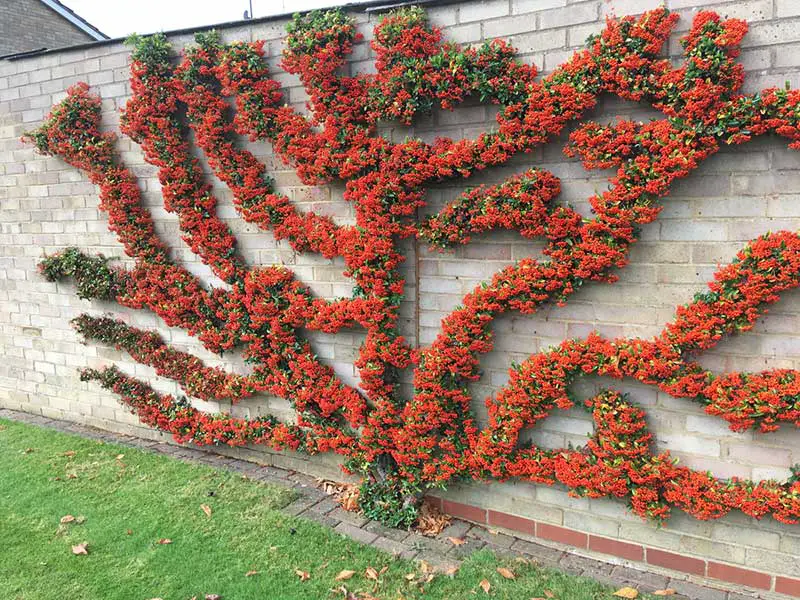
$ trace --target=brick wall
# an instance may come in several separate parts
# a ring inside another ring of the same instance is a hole
[[[120,44],[65,51],[0,64],[0,333],[4,350],[0,373],[0,405],[148,436],[160,435],[145,429],[108,394],[77,380],[76,368],[113,363],[171,393],[175,388],[125,355],[101,346],[81,346],[68,321],[81,312],[123,312],[135,324],[157,328],[171,344],[193,351],[208,362],[243,371],[241,360],[211,356],[181,331],[164,327],[153,317],[75,299],[71,286],[47,283],[37,276],[35,265],[40,256],[72,244],[126,260],[97,207],[96,189],[81,175],[57,159],[40,157],[17,141],[22,132],[37,125],[70,84],[86,79],[104,99],[104,125],[113,129],[128,95],[128,52]],[[749,240],[766,231],[800,228],[800,158],[779,139],[765,138],[719,153],[674,188],[658,221],[645,227],[617,284],[589,284],[562,308],[549,308],[531,317],[512,315],[496,320],[497,349],[482,358],[483,378],[473,386],[475,413],[484,414],[483,398],[505,382],[510,363],[564,339],[597,330],[605,336],[653,336],[671,317],[676,307],[704,288],[719,262],[726,262]],[[444,494],[445,507],[466,517],[515,528],[547,540],[627,560],[646,560],[652,565],[780,591],[799,590],[800,528],[734,514],[709,523],[676,514],[662,529],[633,517],[620,502],[569,498],[563,490],[525,484],[493,483],[456,486]],[[509,37],[523,58],[550,72],[591,34],[601,30],[606,13],[633,14],[662,4],[654,0],[492,0],[441,5],[429,9],[430,18],[454,41],[468,43],[494,37]],[[800,459],[800,432],[786,428],[776,434],[735,434],[696,405],[626,381],[620,387],[645,408],[660,449],[669,449],[685,464],[726,477],[785,478]],[[407,242],[407,299],[402,333],[421,344],[431,343],[442,319],[477,283],[516,259],[537,253],[540,246],[509,232],[493,232],[450,254],[429,253],[424,247]],[[682,14],[677,30],[686,31],[697,8],[711,4],[720,14],[748,19],[750,27],[741,58],[747,70],[746,92],[786,82],[800,88],[800,3],[789,0],[669,0],[666,5]],[[716,371],[800,368],[800,292],[788,293],[750,333],[726,340],[699,361]],[[349,294],[352,282],[342,276],[343,262],[298,254],[235,217],[228,190],[215,182],[220,211],[238,237],[243,254],[251,264],[286,263],[320,296]],[[497,182],[534,164],[562,178],[562,200],[586,212],[588,195],[605,186],[608,173],[587,170],[561,153],[565,138],[468,183]],[[269,166],[281,190],[304,207],[328,213],[345,223],[352,220],[351,208],[341,201],[342,187],[306,187],[280,163],[267,144],[247,145]],[[176,217],[164,212],[153,168],[145,164],[138,147],[125,138],[118,140],[125,161],[141,179],[144,195],[159,224],[158,230],[193,271],[214,280],[178,237]],[[399,140],[407,135],[469,137],[492,127],[493,109],[475,104],[422,119],[414,129],[387,126],[384,133]],[[528,435],[543,446],[582,445],[593,426],[581,410],[556,413]],[[333,335],[313,334],[314,350],[348,382],[358,383],[351,363],[364,336],[356,331]],[[271,68],[277,66],[285,22],[277,20],[224,30],[226,39],[267,39]],[[237,453],[309,472],[336,476],[335,461],[241,450]],[[604,121],[619,115],[645,119],[655,115],[649,108],[606,98],[589,118]],[[254,415],[266,411],[291,419],[290,407],[282,400],[259,396],[233,407],[233,413]],[[430,212],[464,191],[464,184],[435,186],[428,194]],[[292,104],[302,107],[307,97],[294,77],[278,74]],[[363,42],[353,50],[353,69],[372,69],[370,48]],[[355,12],[367,41],[377,17]],[[575,386],[578,394],[590,394],[602,382],[586,379]],[[215,403],[197,403],[210,410],[232,409]],[[188,42],[190,36],[172,36],[176,46]],[[680,52],[676,35],[669,46],[672,54]]]
[[[4,55],[41,48],[57,48],[92,41],[92,37],[82,30],[62,17],[38,0],[1,0],[0,5],[0,55]]]

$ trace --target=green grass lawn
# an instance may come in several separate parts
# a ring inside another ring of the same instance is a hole
[[[345,599],[342,584],[355,595],[347,599],[376,597],[382,600],[484,598],[579,600],[611,597],[612,590],[597,583],[481,552],[473,554],[453,577],[441,574],[421,587],[418,582],[424,577],[417,562],[397,560],[380,551],[354,542],[316,523],[282,514],[278,509],[292,501],[294,492],[252,481],[236,474],[112,444],[103,443],[32,426],[0,419],[0,599],[110,600],[187,600],[217,593],[224,600]],[[366,568],[387,569],[376,583],[365,576]],[[507,566],[517,577],[506,581],[496,570]],[[345,582],[334,581],[343,569],[357,572]],[[71,547],[87,542],[87,555],[74,555]],[[485,578],[491,585],[488,595],[479,585]],[[62,525],[61,521],[67,514],[76,519]],[[201,504],[212,510],[208,517]],[[309,573],[306,580],[297,571]]]

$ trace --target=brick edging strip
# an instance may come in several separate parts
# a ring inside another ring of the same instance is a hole
[[[483,525],[500,527],[545,540],[556,542],[582,550],[587,550],[679,572],[768,591],[772,591],[800,598],[800,579],[771,574],[711,560],[687,556],[658,548],[601,536],[537,521],[491,509],[486,509],[432,496],[426,497],[446,514]]]

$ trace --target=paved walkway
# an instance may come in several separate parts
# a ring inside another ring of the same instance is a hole
[[[0,408],[0,417],[54,429],[64,432],[168,455],[183,460],[207,464],[217,468],[240,472],[252,479],[294,489],[298,492],[298,498],[282,510],[288,513],[309,519],[332,528],[345,536],[403,558],[423,560],[443,570],[460,564],[461,560],[475,550],[488,549],[500,554],[528,559],[544,566],[591,578],[615,587],[630,586],[644,592],[672,588],[678,593],[669,597],[675,600],[747,600],[776,595],[728,591],[722,588],[710,587],[656,573],[576,555],[564,550],[531,542],[454,518],[449,526],[434,538],[403,530],[388,528],[359,514],[342,510],[332,497],[317,487],[315,478],[296,472],[219,455],[210,451],[114,433],[83,425]],[[448,537],[463,538],[465,543],[456,547],[448,541]]]

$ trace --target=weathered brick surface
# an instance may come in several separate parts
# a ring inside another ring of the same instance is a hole
[[[38,0],[4,0],[0,5],[0,56],[20,52],[43,48],[58,48],[93,41],[92,37]],[[8,83],[13,84],[23,81],[33,83],[49,80],[57,74],[57,70],[51,71],[46,67],[37,73],[26,73],[26,77],[21,77]]]
[[[0,345],[0,405],[157,440],[164,436],[145,428],[108,393],[78,381],[76,369],[112,363],[152,382],[159,391],[174,392],[176,388],[118,351],[79,342],[68,321],[81,312],[117,312],[139,326],[157,328],[172,345],[192,351],[208,363],[246,372],[241,356],[221,358],[208,353],[182,331],[163,327],[154,316],[76,299],[69,285],[46,283],[35,273],[38,258],[72,244],[118,258],[128,264],[97,205],[96,189],[83,176],[56,159],[41,157],[18,141],[76,81],[87,80],[104,99],[103,125],[115,129],[128,95],[128,52],[117,44],[0,62]],[[652,336],[708,281],[719,262],[727,262],[744,243],[767,230],[800,228],[800,159],[780,139],[766,138],[720,152],[673,189],[658,220],[644,227],[617,284],[588,284],[562,308],[550,307],[533,316],[509,315],[495,321],[496,349],[481,359],[483,377],[472,385],[476,415],[485,420],[485,399],[506,381],[509,365],[564,339],[597,331],[606,336]],[[700,522],[677,514],[663,529],[632,516],[619,501],[570,498],[563,490],[510,482],[458,486],[443,494],[448,506],[499,527],[535,524],[548,534],[574,532],[585,549],[587,536],[642,545],[692,559],[785,576],[788,590],[800,570],[800,528],[733,514],[714,522]],[[491,37],[510,37],[524,59],[550,72],[601,26],[606,13],[639,13],[660,1],[492,0],[441,5],[430,9],[431,19],[456,40],[468,43]],[[788,477],[790,465],[800,461],[800,434],[790,429],[767,435],[735,434],[693,404],[635,383],[613,382],[646,409],[659,449],[668,449],[684,463],[726,477]],[[460,303],[463,295],[497,270],[525,256],[538,255],[543,245],[508,232],[495,232],[451,253],[441,254],[409,242],[405,244],[408,299],[403,308],[402,332],[413,342],[429,344],[439,331],[441,319]],[[735,1],[669,0],[666,5],[683,16],[677,29],[685,31],[695,10],[705,6],[753,22],[742,55],[749,92],[787,81],[800,87],[800,21],[793,1]],[[726,340],[698,360],[715,371],[800,368],[800,291],[788,293],[752,331]],[[318,294],[328,297],[349,293],[353,283],[342,275],[343,261],[297,254],[237,218],[228,190],[212,178],[221,213],[238,236],[243,255],[252,264],[283,263]],[[584,171],[579,162],[563,157],[561,141],[485,173],[468,184],[496,182],[536,164],[562,178],[562,199],[588,215],[587,197],[607,185],[606,172]],[[164,212],[155,173],[134,143],[122,137],[117,144],[125,161],[141,179],[144,199],[158,221],[158,232],[192,271],[217,284],[180,239],[175,216]],[[304,187],[265,144],[246,143],[274,174],[279,189],[304,208],[324,212],[343,222],[353,222],[352,207],[342,201],[342,186]],[[405,135],[471,137],[493,126],[494,109],[473,104],[448,112],[438,111],[411,129],[388,126],[385,134],[400,140]],[[555,414],[525,435],[547,448],[583,444],[594,425],[578,407]],[[361,331],[311,335],[316,353],[350,383],[358,383],[352,360],[364,335]],[[336,458],[275,455],[249,449],[221,449],[227,455],[321,476],[341,478]],[[224,39],[269,39],[270,67],[277,66],[285,22],[276,21],[223,30]],[[260,395],[232,406],[199,402],[203,408],[253,416],[267,411],[290,421],[293,412],[284,400]],[[590,117],[605,122],[618,115],[643,119],[657,115],[650,108],[605,98]],[[464,191],[466,185],[459,182],[435,186],[427,193],[431,212]],[[277,73],[291,103],[301,109],[306,97],[295,77]],[[363,42],[354,48],[354,69],[371,70],[372,51]],[[585,377],[572,386],[577,397],[592,394],[607,381]],[[358,13],[357,18],[368,41],[375,16]],[[172,39],[179,46],[190,40],[184,35]]]

